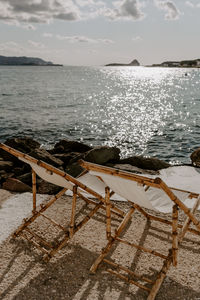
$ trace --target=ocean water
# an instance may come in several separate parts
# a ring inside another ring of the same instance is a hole
[[[58,141],[65,138],[80,141],[94,146],[103,145],[118,146],[121,150],[121,156],[139,155],[152,156],[174,163],[190,163],[189,157],[193,150],[200,146],[200,69],[157,68],[137,67],[74,67],[70,66],[60,67],[6,66],[0,66],[0,143],[8,138],[16,136],[29,136],[41,142],[44,146],[49,148]]]

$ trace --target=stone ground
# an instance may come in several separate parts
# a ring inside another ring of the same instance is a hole
[[[89,273],[89,269],[101,250],[106,245],[105,230],[105,214],[103,210],[99,210],[97,214],[80,230],[74,236],[67,245],[52,258],[48,264],[43,262],[41,253],[21,238],[13,239],[9,236],[0,246],[0,299],[31,300],[41,299],[90,300],[106,300],[110,299],[127,300],[139,300],[146,299],[147,293],[133,285],[125,282],[106,272],[106,266],[104,262],[93,276]],[[200,299],[200,236],[187,234],[180,249],[177,268],[171,267],[156,298],[158,300],[174,299],[179,300],[195,300]],[[156,222],[148,223],[140,214],[136,212],[122,235],[132,241],[136,241],[142,246],[151,247],[166,254],[171,242],[171,227]],[[149,278],[154,278],[156,272],[162,264],[162,259],[141,252],[121,244],[113,247],[110,258]],[[63,196],[49,209],[47,214],[66,226],[69,221],[71,198],[67,196]],[[48,240],[58,236],[61,233],[40,216],[32,226],[40,234]],[[78,219],[87,214],[90,208],[80,200],[78,204]],[[119,225],[119,218],[114,218],[112,224],[115,229]],[[5,191],[0,198],[4,201],[11,195]],[[119,202],[119,206],[126,210],[126,204]]]

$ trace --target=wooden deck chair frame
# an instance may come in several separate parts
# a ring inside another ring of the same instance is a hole
[[[32,169],[32,183],[33,205],[32,214],[30,218],[24,219],[24,223],[14,232],[13,237],[20,236],[32,243],[35,247],[40,249],[44,254],[43,258],[46,262],[58,252],[61,248],[65,246],[68,241],[83,225],[87,223],[92,216],[101,208],[106,210],[105,201],[104,197],[103,197],[92,189],[83,184],[77,179],[71,176],[63,171],[52,166],[42,161],[36,159],[15,149],[4,144],[0,143],[0,148],[1,148],[21,160],[27,163],[34,164],[43,168],[50,174],[56,174],[60,176],[65,179],[73,185],[73,193],[71,213],[70,226],[68,230],[62,225],[58,223],[54,220],[43,213],[64,194],[67,190],[67,188],[64,188],[54,196],[50,199],[46,205],[42,205],[38,208],[36,204],[36,194],[37,190],[36,185],[36,172]],[[64,232],[64,238],[55,245],[47,241],[36,233],[31,230],[28,226],[36,220],[39,216],[43,217],[51,223],[52,225],[57,227]],[[77,197],[78,197],[86,202],[86,204],[93,204],[94,206],[86,216],[77,224],[75,223],[76,207]],[[117,215],[122,217],[124,216],[124,212],[112,205],[112,212]],[[87,197],[82,194],[82,192],[87,192]],[[89,196],[97,198],[92,200]]]
[[[131,205],[129,210],[124,217],[114,234],[112,234],[111,227],[111,220],[112,214],[110,209],[111,205],[110,198],[110,188],[106,186],[106,192],[105,194],[107,222],[106,226],[107,244],[103,249],[101,253],[92,266],[90,270],[94,274],[101,262],[103,262],[111,266],[112,268],[106,270],[109,272],[124,280],[137,286],[148,292],[147,300],[154,300],[167,273],[167,272],[172,264],[176,267],[179,246],[187,231],[188,231],[194,234],[200,235],[200,222],[194,215],[200,204],[200,194],[192,193],[188,196],[196,198],[194,206],[190,211],[175,195],[172,188],[168,187],[160,178],[152,179],[146,177],[123,171],[90,163],[84,161],[80,161],[80,165],[89,171],[107,174],[135,181],[140,185],[144,185],[147,190],[150,187],[161,189],[167,194],[174,204],[172,211],[172,221],[167,220],[147,213],[143,208],[131,201],[128,201]],[[146,248],[121,238],[120,235],[128,222],[131,218],[135,210],[137,210],[149,220],[157,221],[171,226],[172,230],[172,246],[169,250],[168,255],[165,255],[153,249]],[[155,282],[126,268],[106,258],[112,247],[115,242],[119,242],[161,258],[164,260],[163,265],[155,280]],[[184,224],[178,224],[178,210],[180,209],[185,213],[186,217]],[[133,279],[138,279],[142,281],[146,284],[150,284],[152,288],[150,288],[143,284],[141,284]],[[192,222],[195,225],[196,229],[189,227]],[[120,273],[120,271],[124,271],[128,276]],[[181,231],[178,233],[178,228]],[[186,192],[188,191],[178,190],[181,191]],[[116,272],[113,268],[116,268]]]

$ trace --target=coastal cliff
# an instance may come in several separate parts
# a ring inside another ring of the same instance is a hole
[[[24,65],[39,66],[61,66],[63,65],[55,64],[54,64],[50,61],[46,61],[42,59],[38,58],[22,56],[23,57],[14,57],[0,56],[0,65],[21,65],[26,66]]]

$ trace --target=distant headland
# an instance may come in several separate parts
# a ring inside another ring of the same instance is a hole
[[[60,64],[55,64],[49,61],[46,61],[42,59],[33,57],[28,57],[24,56],[20,57],[14,57],[0,56],[0,65],[15,66],[64,66]]]
[[[200,59],[193,59],[195,60],[191,60],[173,61],[165,61],[159,64],[146,65],[146,67],[166,67],[189,68],[200,68]],[[135,59],[134,60],[127,64],[123,63],[111,63],[104,65],[107,66],[140,66],[139,60]]]
[[[148,66],[151,67],[170,67],[187,68],[200,68],[200,59],[194,59],[196,60],[191,60],[175,61],[166,61],[160,64],[155,64]]]
[[[140,66],[140,62],[139,64],[138,60],[134,59],[134,60],[129,63],[130,64],[118,63],[113,63],[107,64],[104,66]]]

